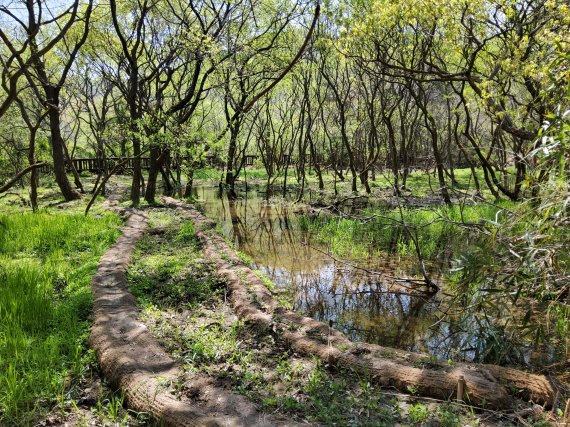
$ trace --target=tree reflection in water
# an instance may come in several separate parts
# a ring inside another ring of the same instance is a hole
[[[419,270],[412,265],[406,265],[393,256],[371,257],[361,266],[377,275],[335,261],[310,246],[326,251],[326,245],[319,244],[297,221],[299,213],[294,212],[283,198],[266,200],[265,194],[258,195],[255,190],[239,194],[237,199],[230,199],[213,187],[198,187],[194,190],[207,216],[215,220],[227,238],[231,240],[237,249],[251,257],[256,267],[262,271],[278,286],[288,290],[292,296],[295,310],[322,321],[333,320],[335,327],[354,339],[399,348],[409,351],[427,352],[443,359],[493,361],[493,357],[519,364],[529,364],[533,348],[530,343],[514,342],[505,346],[509,341],[489,321],[474,308],[467,309],[461,297],[454,297],[444,291],[432,296],[419,292],[410,292],[391,279],[395,277],[421,277]],[[498,307],[497,318],[506,307]],[[437,273],[439,282],[443,282],[442,273]],[[497,342],[505,347],[497,350]],[[456,289],[454,294],[461,295],[461,290]],[[494,351],[504,352],[497,355]]]

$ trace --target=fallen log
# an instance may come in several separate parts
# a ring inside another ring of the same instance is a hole
[[[180,210],[181,214],[194,223],[206,257],[215,263],[218,275],[225,279],[230,293],[230,301],[237,315],[241,318],[280,335],[297,352],[307,355],[314,355],[330,363],[370,375],[382,385],[395,387],[403,391],[413,391],[419,394],[440,399],[451,399],[455,392],[459,380],[463,377],[465,388],[465,402],[479,406],[504,409],[513,407],[522,400],[535,402],[547,406],[552,405],[555,394],[554,387],[546,377],[500,366],[469,363],[447,363],[433,360],[424,354],[411,354],[396,349],[370,344],[352,342],[343,334],[316,320],[303,316],[281,307],[257,275],[250,269],[212,228],[212,221],[186,203],[165,197],[164,203]],[[419,368],[413,363],[429,359],[429,367]]]

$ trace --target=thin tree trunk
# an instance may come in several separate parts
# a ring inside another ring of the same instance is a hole
[[[141,183],[143,180],[141,169],[141,163],[140,159],[141,149],[141,144],[139,139],[136,135],[133,138],[133,176],[132,180],[130,197],[132,202],[134,206],[138,206],[140,202],[141,188]]]
[[[192,169],[187,173],[188,180],[185,187],[184,196],[186,198],[188,198],[192,196],[193,178],[194,173],[194,169]]]
[[[36,164],[30,165],[10,178],[7,182],[0,186],[0,193],[8,191],[11,187],[18,183],[18,182],[24,175],[33,170],[37,168],[41,167],[45,165],[45,163],[41,162]]]
[[[79,189],[81,193],[85,193],[84,187],[83,186],[81,182],[79,174],[72,161],[72,157],[70,156],[69,151],[66,144],[64,142],[63,144],[64,150],[66,158],[72,173],[74,177],[74,182],[75,186]]]
[[[235,186],[235,182],[237,178],[235,171],[235,158],[237,150],[237,131],[233,127],[230,136],[230,141],[228,149],[228,153],[226,169],[226,173],[225,182],[229,189],[228,195],[231,199],[236,197]]]
[[[39,169],[35,168],[31,170],[30,189],[30,200],[31,206],[34,212],[38,211],[37,190],[39,183]],[[35,140],[37,131],[37,127],[36,129],[30,129],[29,151],[28,156],[28,161],[30,165],[35,164]]]

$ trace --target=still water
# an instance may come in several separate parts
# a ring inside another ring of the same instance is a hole
[[[326,242],[317,242],[299,223],[300,216],[305,214],[299,207],[282,199],[272,199],[268,202],[263,194],[254,189],[241,193],[237,200],[230,200],[215,187],[201,186],[194,189],[205,215],[215,220],[227,239],[231,240],[236,248],[253,259],[256,268],[262,271],[281,289],[293,298],[293,310],[322,321],[332,320],[337,328],[353,339],[416,352],[426,352],[441,359],[466,360],[483,359],[482,355],[488,352],[490,331],[496,327],[486,315],[483,320],[475,313],[467,313],[461,305],[461,298],[454,297],[446,286],[441,274],[431,273],[443,290],[434,296],[405,289],[393,278],[406,278],[421,277],[413,265],[406,265],[394,257],[371,257],[357,268],[345,260],[337,260],[328,255]],[[529,364],[536,354],[544,355],[542,350],[510,346],[506,362]]]

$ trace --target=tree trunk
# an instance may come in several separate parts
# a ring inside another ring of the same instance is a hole
[[[237,178],[237,174],[235,174],[235,158],[237,150],[237,131],[234,127],[231,130],[229,147],[228,148],[228,154],[226,168],[226,173],[225,182],[229,189],[228,193],[228,197],[232,198],[236,198],[235,185]]]
[[[160,166],[160,171],[163,182],[165,195],[168,196],[172,196],[174,192],[174,187],[171,182],[169,175],[170,171],[168,167],[168,163],[167,161],[163,161],[161,167]]]
[[[477,195],[481,195],[481,190],[479,180],[476,172],[475,167],[470,157],[463,146],[461,140],[461,136],[459,132],[459,113],[456,113],[456,120],[454,128],[455,141],[459,149],[470,169],[472,174]]]
[[[184,196],[186,198],[188,198],[192,196],[193,178],[194,173],[194,169],[192,169],[187,173],[188,180],[185,187]]]
[[[42,167],[46,163],[37,163],[27,167],[8,179],[8,181],[0,186],[0,193],[7,192],[10,188],[18,183],[24,175],[36,168]]]
[[[390,154],[391,159],[392,171],[394,178],[394,192],[396,196],[401,196],[401,193],[399,179],[399,171],[400,167],[398,153],[396,145],[394,128],[392,124],[391,117],[384,115],[383,120],[387,128],[388,132],[388,139]]]
[[[159,147],[154,144],[150,149],[150,167],[147,182],[145,194],[144,199],[150,204],[155,203],[156,187],[158,176],[161,166],[161,155]]]
[[[368,169],[366,169],[360,172],[360,179],[361,183],[365,188],[366,193],[369,194],[371,193],[371,188],[369,184],[368,175]]]
[[[428,125],[431,138],[432,145],[434,157],[436,162],[436,166],[438,181],[440,188],[440,193],[443,199],[446,204],[451,204],[451,201],[447,187],[445,179],[445,175],[443,161],[438,145],[438,138],[437,131],[435,127],[435,123],[431,123],[431,125]],[[430,119],[426,114],[426,122],[429,121],[433,121],[433,118],[429,120]]]
[[[320,164],[318,160],[317,151],[311,134],[309,132],[308,138],[308,142],[309,140],[311,154],[313,161],[315,171],[317,175],[318,181],[318,186],[319,190],[323,190],[324,188],[324,183]]]
[[[35,213],[38,209],[37,190],[39,183],[39,169],[34,168],[31,172],[30,187],[30,203],[33,210]],[[37,128],[33,128],[35,129],[30,129],[29,150],[28,155],[28,159],[29,165],[35,164],[35,140],[37,132]]]
[[[71,171],[74,177],[74,182],[75,186],[79,189],[82,194],[86,192],[85,191],[81,182],[79,174],[72,161],[72,156],[69,155],[69,151],[66,144],[64,143],[63,142],[64,153],[65,151],[65,156],[68,161]]]
[[[141,144],[139,139],[136,135],[133,138],[133,175],[131,187],[130,197],[132,202],[134,206],[138,206],[140,202],[142,176],[141,167],[140,154],[141,156]]]
[[[354,156],[348,137],[346,127],[346,118],[344,110],[344,105],[341,108],[341,130],[342,140],[347,151],[349,163],[349,168],[352,175],[351,192],[357,192],[357,173],[356,169]]]
[[[48,109],[49,124],[51,137],[51,141],[53,164],[55,178],[62,194],[66,201],[76,200],[81,198],[80,194],[73,188],[67,176],[65,164],[66,163],[64,142],[61,133],[61,127],[59,105],[59,89],[51,85],[45,85],[44,88],[47,100],[46,104]]]
[[[443,160],[438,144],[438,139],[437,125],[434,119],[423,102],[425,102],[425,94],[422,89],[420,89],[421,97],[416,95],[416,100],[418,103],[418,107],[421,109],[424,116],[424,122],[427,129],[430,134],[431,138],[430,137],[434,157],[436,164],[436,169],[439,186],[439,190],[443,200],[447,204],[451,204],[451,201],[445,179],[445,174]]]

